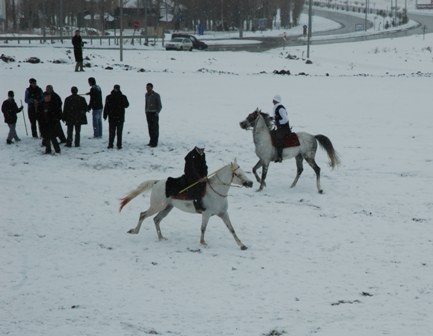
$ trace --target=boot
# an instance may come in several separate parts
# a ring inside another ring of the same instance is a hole
[[[196,210],[196,212],[201,213],[207,209],[205,208],[204,207],[201,199],[195,199],[193,202],[194,206]]]
[[[282,162],[282,153],[283,149],[281,148],[277,148],[277,157],[275,161],[273,162],[280,163]]]

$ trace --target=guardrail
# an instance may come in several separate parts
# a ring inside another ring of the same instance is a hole
[[[18,44],[25,43],[31,44],[34,43],[38,43],[42,44],[49,43],[53,44],[58,43],[67,43],[69,46],[72,37],[50,36],[0,36],[0,42],[6,43],[13,42],[17,42]],[[92,45],[96,44],[105,45],[119,45],[120,41],[120,36],[112,36],[108,35],[106,36],[87,36],[83,37],[83,42]],[[125,43],[132,45],[136,44],[142,45],[146,45],[146,43],[154,45],[161,39],[156,36],[148,36],[134,35],[121,36],[125,45]]]

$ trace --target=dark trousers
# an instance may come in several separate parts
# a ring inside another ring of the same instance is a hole
[[[37,117],[38,117],[37,113],[34,107],[29,107],[28,111],[28,115],[31,127],[32,136],[36,138],[38,137],[37,127],[38,125],[38,121]]]
[[[187,190],[188,197],[195,200],[198,200],[202,198],[202,195],[206,186],[206,182],[200,182],[202,183],[197,183],[196,185],[192,187]],[[187,182],[187,186],[188,186],[196,182],[197,181],[189,181],[191,182]]]
[[[122,147],[122,140],[123,126],[124,122],[109,122],[109,146],[111,147],[113,146],[115,137],[117,136],[117,147],[120,148]]]
[[[151,146],[157,146],[158,142],[159,134],[159,114],[156,112],[146,112],[146,117],[148,125],[148,130],[150,139],[149,144]]]
[[[66,138],[61,124],[60,120],[56,122],[56,135],[60,140],[62,142],[66,142],[67,139]]]
[[[43,138],[44,145],[46,146],[46,153],[51,153],[51,144],[52,144],[56,153],[60,153],[60,147],[57,138],[56,130],[54,125],[50,126],[44,127]]]
[[[68,124],[67,127],[67,137],[66,144],[70,146],[71,145],[72,145],[73,132],[75,128],[75,145],[76,147],[80,146],[80,138],[81,124],[75,124],[77,125],[72,124]]]
[[[276,148],[278,157],[282,157],[282,153],[284,145],[284,140],[286,136],[287,135],[291,133],[291,132],[290,128],[288,124],[284,125],[277,126],[276,135]]]

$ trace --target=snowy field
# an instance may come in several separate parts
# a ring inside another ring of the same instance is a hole
[[[8,90],[14,90],[18,104],[32,76],[42,88],[51,83],[64,100],[74,84],[82,94],[88,91],[87,77],[94,76],[106,96],[116,83],[129,98],[122,150],[107,150],[108,123],[104,122],[103,140],[93,140],[91,125],[83,126],[80,148],[63,148],[61,155],[44,155],[40,142],[26,135],[21,113],[16,127],[22,142],[6,146],[7,124],[0,125],[0,205],[0,231],[0,335],[56,336],[60,335],[119,336],[155,335],[204,336],[321,335],[325,336],[431,335],[433,328],[433,192],[433,127],[431,88],[433,73],[433,35],[346,44],[311,46],[311,64],[304,63],[305,47],[278,49],[262,53],[234,52],[170,52],[160,49],[124,52],[124,61],[119,63],[119,50],[85,50],[91,66],[83,73],[75,73],[69,48],[56,46],[0,48],[0,52],[15,58],[15,63],[0,62],[1,91],[5,100]],[[162,232],[169,240],[159,242],[151,218],[146,220],[139,235],[127,235],[149,203],[149,193],[136,198],[119,214],[119,199],[143,181],[182,175],[185,156],[197,139],[205,139],[209,172],[215,171],[235,159],[255,183],[253,189],[231,188],[229,195],[229,213],[238,236],[249,249],[241,252],[223,223],[213,216],[207,228],[207,248],[200,246],[200,215],[191,215],[175,210],[162,222]],[[251,169],[256,162],[251,132],[241,130],[238,123],[257,107],[270,113],[274,94],[281,94],[294,130],[329,136],[343,161],[335,171],[328,168],[326,154],[319,149],[316,159],[322,170],[323,195],[316,192],[314,173],[307,165],[296,188],[289,188],[296,172],[294,159],[270,166],[265,190],[259,194]],[[145,83],[152,82],[162,98],[163,109],[160,116],[160,143],[156,149],[147,148],[148,138],[144,110]],[[39,57],[43,63],[31,64],[23,61],[30,57]],[[275,75],[274,70],[289,70],[292,75]]]

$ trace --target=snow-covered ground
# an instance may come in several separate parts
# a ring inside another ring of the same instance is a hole
[[[132,105],[127,109],[123,150],[107,150],[107,121],[102,140],[93,140],[91,125],[83,126],[81,148],[62,148],[62,155],[44,155],[39,141],[27,136],[21,114],[17,126],[22,142],[6,146],[7,124],[0,125],[0,205],[0,229],[0,335],[94,335],[179,335],[183,336],[224,335],[345,335],[431,335],[433,328],[433,206],[432,183],[433,173],[431,85],[433,74],[432,35],[347,44],[311,46],[311,64],[305,64],[305,47],[278,49],[262,53],[234,52],[167,52],[162,49],[124,51],[124,63],[120,63],[118,50],[85,50],[91,65],[84,73],[75,73],[69,48],[59,46],[0,48],[0,53],[15,57],[15,63],[0,63],[1,91],[5,100],[8,90],[14,90],[19,103],[32,76],[42,88],[51,83],[64,100],[74,84],[81,93],[88,92],[87,77],[94,76],[106,95],[118,83]],[[252,180],[251,167],[257,162],[251,133],[240,129],[239,122],[257,107],[270,113],[272,96],[281,94],[294,130],[328,135],[342,158],[342,166],[330,171],[325,153],[319,150],[316,159],[322,170],[323,196],[316,192],[314,173],[307,165],[295,189],[288,188],[296,172],[294,159],[270,166],[265,190],[231,188],[229,196],[229,212],[238,236],[250,249],[241,252],[219,218],[211,218],[207,231],[208,248],[199,245],[201,218],[174,210],[161,224],[167,241],[158,242],[152,219],[146,219],[139,236],[127,235],[149,203],[149,193],[135,199],[119,214],[119,199],[143,181],[182,175],[184,157],[198,139],[206,139],[209,171],[214,171],[235,159]],[[148,138],[144,110],[145,83],[152,82],[162,98],[163,108],[160,117],[160,143],[156,149],[147,148]],[[23,61],[34,55],[43,61],[32,65]],[[289,70],[292,75],[275,75],[274,70]]]

